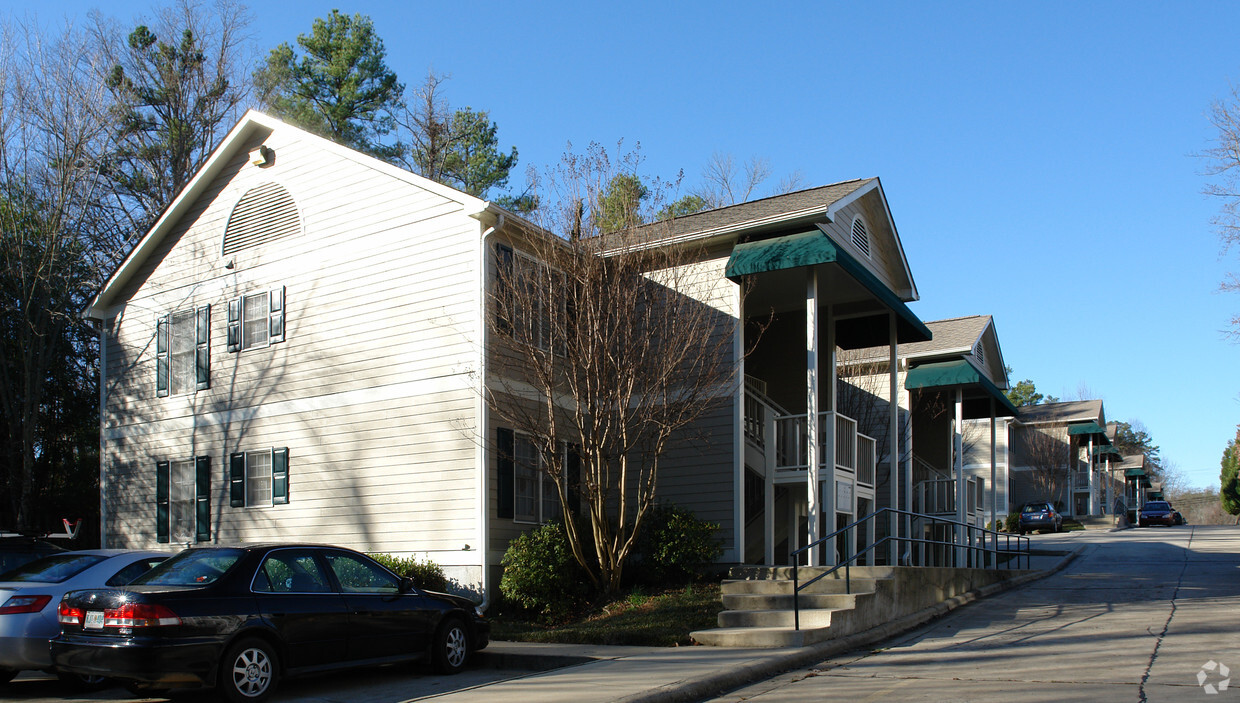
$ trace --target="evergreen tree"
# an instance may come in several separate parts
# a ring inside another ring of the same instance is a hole
[[[1238,428],[1237,436],[1229,441],[1228,445],[1222,456],[1220,479],[1221,488],[1219,496],[1223,508],[1228,514],[1240,516],[1240,428]]]
[[[350,147],[392,161],[401,151],[400,145],[385,145],[380,141],[394,129],[393,111],[398,107],[404,89],[396,75],[385,63],[386,50],[369,17],[359,14],[351,16],[333,10],[328,17],[315,20],[310,34],[298,35],[296,50],[286,42],[271,51],[264,67],[255,74],[255,82],[260,91],[260,98],[268,110],[285,120]]]
[[[243,9],[221,0],[205,13],[198,6],[186,2],[162,12],[154,25],[138,25],[121,45],[114,28],[98,22],[94,31],[111,68],[105,80],[114,101],[113,109],[118,129],[116,149],[104,158],[103,167],[123,228],[139,237],[200,168],[223,133],[230,127],[249,92],[245,82],[236,75],[244,31],[250,20]]]

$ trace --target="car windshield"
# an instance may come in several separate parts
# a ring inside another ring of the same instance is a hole
[[[55,583],[60,583],[80,573],[91,566],[102,561],[107,557],[95,555],[63,553],[48,556],[32,561],[0,575],[0,581]]]
[[[1145,510],[1170,510],[1170,505],[1165,502],[1147,502],[1144,507]]]
[[[1041,512],[1049,510],[1049,506],[1046,504],[1030,504],[1025,506],[1023,512],[1028,513],[1032,513]]]
[[[152,585],[197,586],[209,584],[215,582],[237,562],[244,552],[240,549],[222,548],[214,549],[193,549],[184,551],[163,562],[133,581],[128,585]]]

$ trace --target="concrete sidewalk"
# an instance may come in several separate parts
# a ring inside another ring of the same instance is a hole
[[[913,628],[975,600],[1044,577],[1065,567],[1082,547],[1058,544],[1035,551],[1030,571],[1019,578],[945,601],[903,619],[845,638],[794,649],[743,649],[706,647],[655,648],[496,642],[479,654],[479,664],[492,668],[530,671],[530,674],[436,696],[436,701],[487,702],[537,701],[541,703],[589,703],[593,702],[656,703],[700,700],[784,671],[806,667],[848,651],[872,645]]]

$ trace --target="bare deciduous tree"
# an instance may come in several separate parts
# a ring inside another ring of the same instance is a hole
[[[723,207],[745,202],[749,200],[756,188],[771,176],[771,168],[768,160],[764,158],[752,157],[739,167],[731,154],[715,152],[703,169],[702,184],[695,193],[704,199],[708,209]],[[794,184],[790,180],[787,185]]]
[[[1224,253],[1240,242],[1240,86],[1232,85],[1228,95],[1213,102],[1209,114],[1209,119],[1217,131],[1217,136],[1212,146],[1201,154],[1210,162],[1205,173],[1218,179],[1206,187],[1205,193],[1222,199],[1221,211],[1213,220],[1222,241]],[[1220,288],[1226,291],[1240,291],[1240,279],[1235,272],[1229,273]],[[1240,314],[1232,316],[1230,323],[1232,338],[1240,338]]]
[[[0,520],[24,529],[38,525],[34,499],[39,487],[63,472],[68,464],[77,461],[73,469],[91,468],[92,458],[64,456],[54,447],[60,438],[48,435],[57,409],[74,396],[66,388],[93,407],[94,370],[91,332],[76,315],[111,264],[111,247],[98,239],[98,202],[101,180],[98,157],[113,147],[107,117],[108,93],[97,79],[99,64],[90,42],[71,27],[58,36],[44,35],[37,27],[4,25],[0,53],[0,306],[0,410],[4,424],[4,504],[0,508]]]
[[[561,506],[579,505],[580,520],[565,520],[574,555],[600,591],[618,589],[626,559],[632,554],[644,518],[657,498],[661,459],[671,443],[690,438],[697,422],[728,398],[735,384],[734,317],[720,308],[721,291],[734,294],[716,270],[703,270],[698,247],[660,243],[660,225],[633,226],[604,237],[599,230],[601,196],[617,173],[633,173],[632,163],[614,163],[606,151],[594,144],[584,155],[568,154],[543,184],[545,209],[537,213],[541,228],[531,230],[499,257],[491,298],[490,333],[495,342],[488,379],[491,412],[537,445],[541,469],[552,480]],[[654,192],[644,204],[653,214],[661,203]],[[579,463],[579,475],[567,467]]]
[[[1052,502],[1065,501],[1071,478],[1071,466],[1075,459],[1071,456],[1066,425],[1046,426],[1025,426],[1022,431],[1014,434],[1013,450],[1016,456],[1016,465],[1027,467],[1038,498]]]

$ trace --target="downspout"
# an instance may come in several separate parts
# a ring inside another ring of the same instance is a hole
[[[108,362],[107,351],[107,321],[99,318],[98,323],[100,355],[99,376],[99,512],[100,517],[99,528],[100,548],[108,548],[107,521],[107,502],[106,498],[108,489],[106,470],[106,372]]]
[[[479,277],[477,289],[479,293],[476,338],[479,342],[478,354],[477,401],[477,415],[480,420],[480,427],[476,436],[478,476],[479,504],[480,508],[478,550],[480,554],[482,595],[482,601],[477,606],[478,611],[485,611],[489,606],[491,587],[488,555],[490,550],[489,529],[490,525],[487,450],[490,412],[486,398],[487,364],[487,291],[488,239],[504,225],[504,213],[499,213],[494,225],[486,228],[481,234],[478,267]]]

